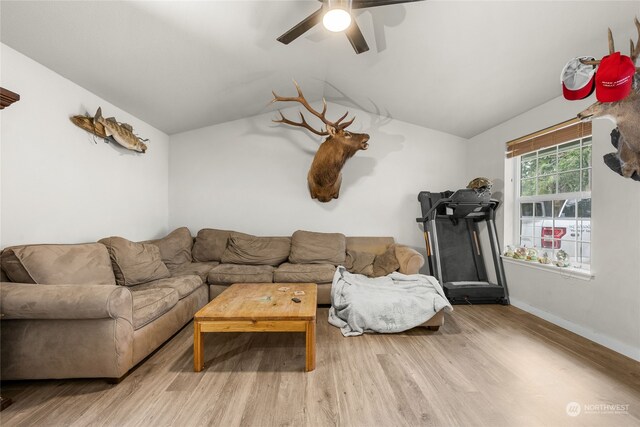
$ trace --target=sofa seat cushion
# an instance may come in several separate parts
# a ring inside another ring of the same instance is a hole
[[[296,264],[332,264],[336,266],[344,263],[346,255],[346,239],[344,235],[339,233],[321,233],[297,230],[292,236],[291,249],[288,262]]]
[[[116,282],[118,285],[129,286],[137,285],[164,278],[170,277],[170,273],[166,266],[162,261],[159,247],[153,244],[147,243],[135,243],[121,237],[108,237],[98,241],[106,246],[110,255]]]
[[[233,233],[229,238],[227,247],[221,258],[221,262],[227,264],[271,265],[276,266],[287,260],[289,256],[291,245],[291,237],[268,237],[246,236]]]
[[[206,282],[208,274],[212,268],[220,264],[216,261],[211,261],[209,262],[192,262],[184,264],[178,266],[168,267],[172,277],[187,276],[192,275],[196,275],[200,276],[203,282]]]
[[[208,275],[208,283],[213,284],[253,283],[271,283],[273,280],[273,275],[274,267],[266,265],[248,265],[226,264],[220,264],[212,269]]]
[[[283,263],[274,271],[274,282],[293,283],[297,282],[322,283],[331,283],[336,270],[335,266],[331,264],[299,264]]]
[[[97,243],[89,243],[87,244],[50,244],[17,246],[5,249],[2,255],[2,267],[12,281],[20,283],[53,284],[94,284],[115,285],[116,281],[107,249],[104,245]]]
[[[189,295],[199,288],[204,282],[200,276],[196,275],[185,275],[181,276],[157,280],[136,286],[135,289],[141,290],[161,288],[165,288],[174,289],[178,294],[179,299],[182,299]]]
[[[155,245],[159,248],[162,260],[168,268],[178,266],[192,261],[192,253],[193,239],[189,230],[187,227],[182,227],[173,231],[163,238],[147,241],[141,243],[150,243]]]
[[[131,292],[133,300],[133,325],[136,330],[148,324],[170,310],[179,300],[178,292],[174,289],[167,287],[143,287],[141,290],[136,287],[132,287]]]

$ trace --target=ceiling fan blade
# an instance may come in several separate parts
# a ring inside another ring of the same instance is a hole
[[[345,34],[349,40],[352,46],[358,55],[359,54],[368,51],[369,47],[356,21],[354,19],[349,28],[345,30]]]
[[[417,2],[426,0],[353,0],[352,5],[352,9],[360,9],[397,4]]]
[[[312,28],[316,25],[321,22],[323,14],[323,7],[322,7],[313,13],[276,39],[284,44],[288,44]]]

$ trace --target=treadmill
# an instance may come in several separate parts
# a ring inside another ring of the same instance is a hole
[[[442,285],[446,296],[452,304],[486,304],[497,303],[505,305],[510,303],[495,223],[495,213],[500,201],[490,198],[490,192],[479,193],[472,189],[462,189],[454,192],[448,191],[437,193],[425,191],[419,193],[418,197],[421,207],[423,217],[415,220],[423,225],[430,274],[436,277]],[[485,221],[489,237],[490,247],[497,283],[489,282],[484,260],[478,224]]]

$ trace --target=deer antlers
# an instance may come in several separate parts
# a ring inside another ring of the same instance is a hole
[[[632,39],[630,41],[630,57],[634,65],[640,54],[640,22],[637,17],[634,20],[634,22],[638,32],[638,40],[635,46]],[[614,41],[611,29],[608,29],[608,34],[609,54],[613,54],[615,51]],[[588,65],[598,65],[602,62],[599,60],[581,60],[582,63]],[[636,71],[640,72],[640,67],[636,67]]]
[[[270,102],[273,103],[280,101],[285,102],[298,102],[304,106],[307,110],[322,121],[326,126],[327,130],[325,131],[314,129],[305,119],[304,115],[300,111],[301,122],[295,122],[284,117],[284,115],[279,111],[281,119],[276,120],[272,122],[288,124],[294,126],[303,127],[320,136],[327,136],[331,134],[329,129],[338,130],[343,130],[352,124],[355,119],[355,117],[344,123],[341,122],[348,116],[348,111],[335,122],[331,122],[326,118],[327,106],[326,100],[323,97],[323,108],[321,112],[319,112],[312,108],[305,98],[297,82],[294,79],[294,84],[299,95],[295,97],[284,97],[278,96],[273,90],[272,92],[274,99]]]
[[[637,59],[639,55],[640,57],[640,22],[637,17],[636,17],[634,21],[638,32],[638,40],[635,46],[634,45],[633,40],[630,39],[630,49],[631,55],[630,57],[634,63],[634,65]],[[636,71],[640,71],[640,67],[636,67]]]

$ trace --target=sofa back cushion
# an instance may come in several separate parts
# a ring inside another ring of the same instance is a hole
[[[107,247],[110,256],[116,283],[122,286],[131,286],[169,277],[170,273],[166,266],[162,261],[159,247],[153,244],[147,243],[135,243],[121,237],[108,237],[98,241]]]
[[[340,265],[344,263],[346,255],[346,239],[344,235],[339,233],[319,233],[299,230],[292,235],[291,252],[289,256],[289,262],[296,264],[327,264]]]
[[[196,237],[192,250],[193,261],[200,262],[221,261],[222,256],[226,249],[229,237],[233,234],[243,236],[252,237],[246,234],[226,230],[210,229],[206,228],[199,231]]]
[[[346,245],[347,251],[366,252],[378,255],[383,254],[387,250],[389,246],[395,243],[394,238],[392,237],[346,237]]]
[[[12,281],[23,283],[50,284],[96,284],[115,285],[115,280],[108,252],[104,245],[97,243],[87,244],[54,244],[17,246],[5,249],[2,254],[3,268]]]
[[[159,248],[162,260],[165,265],[170,268],[179,266],[192,261],[192,253],[193,239],[189,230],[187,227],[182,227],[173,231],[163,238],[148,241],[142,243],[150,243],[155,245]]]
[[[229,238],[227,246],[221,258],[221,263],[261,265],[270,265],[275,266],[279,265],[288,259],[291,247],[291,238],[287,237],[265,237],[249,236],[233,233]]]

